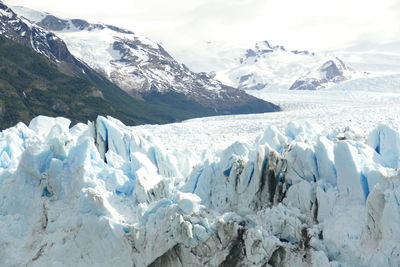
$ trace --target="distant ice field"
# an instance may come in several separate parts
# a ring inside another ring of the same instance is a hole
[[[311,123],[320,125],[327,133],[341,131],[348,127],[361,136],[365,138],[368,133],[379,124],[384,124],[398,131],[400,122],[400,75],[385,76],[353,80],[319,91],[300,91],[278,90],[247,91],[255,96],[272,102],[281,106],[284,111],[273,113],[209,117],[189,120],[179,123],[163,125],[147,125],[134,127],[151,132],[160,139],[169,150],[182,151],[189,149],[201,158],[205,155],[226,147],[236,141],[247,142],[251,143],[264,132],[268,126],[274,125],[282,129],[290,122],[295,122],[299,124],[306,121]]]

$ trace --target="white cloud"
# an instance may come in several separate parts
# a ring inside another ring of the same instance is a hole
[[[393,40],[400,38],[400,5],[398,0],[305,0],[301,1],[293,0],[171,0],[115,0],[111,1],[77,0],[62,1],[52,0],[10,0],[5,2],[9,4],[23,5],[29,7],[50,12],[58,16],[83,18],[93,21],[100,21],[124,27],[144,34],[157,41],[162,42],[169,48],[178,49],[200,40],[224,40],[251,44],[257,41],[265,39],[294,48],[319,50],[352,44],[362,41]]]

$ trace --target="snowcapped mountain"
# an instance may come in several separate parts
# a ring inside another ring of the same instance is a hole
[[[290,90],[317,90],[322,89],[341,82],[348,80],[352,78],[357,77],[357,73],[345,65],[343,61],[336,57],[326,61],[322,66],[315,68],[317,69],[312,70],[303,77],[301,77],[295,81],[289,89]]]
[[[83,69],[77,66],[78,62],[69,52],[64,42],[58,37],[52,33],[43,29],[43,28],[34,25],[27,20],[17,15],[14,11],[4,4],[0,4],[0,34],[12,40],[29,47],[33,48],[36,52],[45,56],[57,64],[65,73],[80,73]]]
[[[189,83],[201,84],[198,91],[189,90],[186,95],[175,91],[163,92],[151,91],[137,99],[131,96],[103,75],[91,68],[87,63],[71,54],[69,49],[63,40],[55,34],[32,22],[34,19],[42,20],[50,15],[25,9],[29,14],[32,21],[20,16],[4,4],[0,4],[0,35],[8,40],[1,39],[2,50],[0,54],[3,72],[0,76],[0,94],[2,98],[0,102],[0,125],[7,127],[21,121],[27,122],[36,115],[43,114],[51,116],[63,116],[71,118],[74,123],[78,121],[83,122],[94,118],[99,114],[111,114],[128,124],[173,122],[196,117],[225,114],[270,112],[280,110],[277,106],[249,95],[242,91],[225,86],[203,74],[196,74],[186,70],[194,76],[187,84],[189,89]],[[89,25],[86,21],[76,20],[71,20],[75,28],[95,29],[99,31],[105,29],[123,34],[130,34],[130,32],[111,26],[97,24]],[[51,17],[43,22],[49,27],[56,27],[63,23],[57,21],[53,23]],[[217,89],[212,93],[204,88],[207,84],[216,85]],[[160,78],[160,82],[167,86],[168,82]],[[15,42],[26,48],[10,44]],[[79,112],[84,105],[86,112]],[[104,58],[101,53],[96,59]],[[179,64],[174,67],[186,68]],[[15,106],[21,107],[15,112]],[[11,70],[19,69],[18,73]],[[20,10],[24,8],[14,8]],[[24,60],[19,59],[24,56]]]
[[[17,15],[14,11],[4,4],[0,4],[0,67],[2,71],[0,75],[0,127],[8,127],[22,121],[27,123],[34,117],[40,114],[51,116],[63,116],[68,117],[75,123],[94,119],[99,114],[114,116],[128,124],[133,125],[144,123],[162,123],[178,121],[194,117],[214,115],[220,113],[263,112],[277,110],[276,106],[241,92],[235,95],[237,101],[227,102],[220,106],[218,112],[213,109],[205,107],[196,102],[188,100],[177,94],[168,94],[160,96],[151,96],[145,100],[133,98],[102,75],[95,71],[88,65],[71,54],[64,41],[49,31]],[[244,105],[233,105],[240,102]]]
[[[219,77],[224,81],[229,80],[231,84],[240,88],[250,90],[254,89],[258,90],[272,88],[280,89],[313,90],[320,89],[335,83],[341,82],[360,75],[345,65],[343,61],[336,57],[316,54],[307,50],[301,51],[296,50],[288,51],[282,46],[274,46],[265,41],[256,44],[254,49],[248,49],[245,54],[239,61],[237,66],[229,70],[217,72]]]
[[[1,70],[0,77],[0,127],[8,127],[21,121],[28,122],[34,117],[40,114],[52,116],[61,116],[69,117],[74,123],[96,118],[100,114],[107,115],[112,114],[127,123],[133,125],[141,123],[162,123],[180,120],[208,114],[172,106],[153,104],[131,98],[127,93],[71,54],[63,41],[52,33],[19,16],[5,4],[0,4],[0,66]]]
[[[236,47],[227,45],[226,43],[214,42],[207,42],[200,45],[198,53],[203,54],[211,53],[215,54],[212,58],[212,65],[204,64],[199,64],[192,57],[188,51],[178,53],[181,59],[200,69],[216,73],[216,78],[229,85],[247,90],[278,89],[301,89],[314,90],[323,88],[353,78],[365,76],[365,74],[357,72],[346,66],[344,62],[335,56],[323,53],[319,54],[305,50],[293,50],[289,51],[280,45],[272,45],[267,41],[263,41],[256,44],[254,48],[249,49],[245,49],[243,45]]]
[[[162,46],[146,38],[129,31],[114,26],[102,24],[92,24],[82,20],[74,19],[70,20],[57,18],[49,14],[37,12],[22,7],[13,7],[17,13],[44,28],[55,33],[64,40],[72,54],[96,70],[101,72],[111,81],[134,97],[143,99],[150,102],[157,102],[164,95],[172,93],[198,103],[209,110],[209,115],[218,114],[259,112],[275,111],[280,109],[269,103],[260,100],[248,95],[243,91],[223,84],[206,73],[195,73],[191,71],[184,65],[177,62],[164,50]]]

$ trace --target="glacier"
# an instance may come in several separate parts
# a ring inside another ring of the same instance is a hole
[[[0,266],[7,266],[281,266],[398,266],[400,262],[400,234],[398,227],[400,220],[400,132],[386,125],[379,125],[365,138],[333,131],[325,131],[322,127],[312,123],[289,123],[282,129],[271,125],[253,142],[236,142],[215,152],[196,157],[190,147],[180,152],[168,149],[156,135],[144,129],[126,126],[112,117],[98,117],[96,121],[71,126],[68,119],[37,116],[28,126],[22,123],[0,132]]]

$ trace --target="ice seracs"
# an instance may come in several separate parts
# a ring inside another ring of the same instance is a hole
[[[61,266],[109,266],[117,264],[125,266],[195,266],[242,265],[265,266],[332,266],[344,265],[359,266],[397,266],[400,262],[398,242],[400,237],[397,226],[400,222],[400,213],[398,204],[400,177],[393,164],[398,163],[397,151],[387,144],[396,144],[399,133],[386,126],[380,126],[371,133],[366,145],[363,140],[345,139],[336,132],[324,132],[317,125],[293,123],[283,131],[271,126],[253,145],[237,142],[203,162],[197,162],[195,167],[189,172],[177,162],[182,156],[164,148],[162,143],[148,132],[124,125],[111,117],[100,117],[94,122],[76,125],[70,128],[68,119],[40,117],[34,119],[28,127],[23,124],[1,131],[0,139],[0,245],[4,247],[0,260],[1,265],[26,265],[39,266],[56,263]]]
[[[380,125],[372,132],[370,134],[368,138],[368,143],[380,156],[382,165],[389,168],[399,168],[400,160],[400,137],[399,133],[388,127],[384,125]]]

